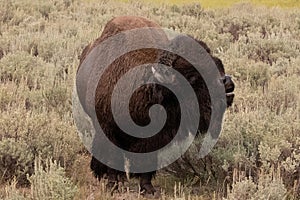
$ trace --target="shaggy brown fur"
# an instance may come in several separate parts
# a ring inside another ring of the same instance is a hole
[[[80,100],[86,112],[89,114],[90,110],[90,96],[87,90],[90,84],[97,84],[95,103],[95,107],[99,124],[106,135],[114,144],[128,151],[140,153],[154,151],[168,144],[174,137],[178,129],[180,122],[180,108],[176,97],[167,89],[158,85],[148,84],[135,91],[130,100],[129,110],[133,121],[137,124],[142,126],[146,125],[151,121],[148,115],[150,106],[156,104],[161,104],[165,109],[168,115],[167,122],[161,131],[157,134],[149,138],[142,139],[131,136],[123,132],[117,125],[114,120],[111,109],[111,96],[115,85],[122,76],[132,68],[143,64],[152,63],[161,63],[174,68],[187,78],[191,84],[198,98],[200,114],[199,131],[203,133],[207,131],[209,125],[211,114],[211,102],[208,90],[201,76],[192,65],[182,58],[167,52],[155,49],[140,49],[125,54],[117,59],[104,71],[98,83],[94,83],[82,79],[77,81],[77,88]],[[85,58],[95,47],[108,38],[124,31],[137,28],[152,27],[158,28],[159,25],[144,18],[128,16],[124,16],[115,18],[107,23],[101,36],[93,43],[84,49],[80,61],[80,67]],[[118,176],[124,173],[113,169],[106,166],[93,157],[91,163],[91,169],[98,178],[102,178],[107,173],[111,186],[118,181]],[[140,188],[148,193],[154,193],[154,189],[151,183],[151,179],[155,172],[148,172],[150,173],[134,174],[134,176],[140,177]],[[225,76],[224,68],[220,59],[211,56],[219,70],[222,77]],[[224,79],[225,89],[229,92],[233,91],[234,86],[231,80]],[[161,35],[161,42],[169,42],[163,31],[156,33]],[[210,54],[210,50],[204,42],[198,41],[201,46]],[[97,149],[96,139],[93,144],[93,149]],[[150,40],[158,37],[144,36]],[[231,105],[233,97],[226,104]],[[108,49],[112,54],[114,50]],[[89,77],[88,71],[85,77]],[[133,161],[132,164],[138,164]]]

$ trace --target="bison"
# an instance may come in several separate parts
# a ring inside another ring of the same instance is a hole
[[[159,25],[145,18],[132,16],[122,16],[113,19],[107,23],[101,35],[96,41],[89,45],[84,49],[80,58],[80,63],[77,74],[82,70],[81,76],[77,76],[76,85],[78,93],[78,97],[83,108],[89,116],[93,109],[96,111],[96,117],[92,123],[99,123],[107,138],[117,146],[123,149],[131,152],[140,153],[152,152],[168,144],[174,137],[180,123],[180,107],[175,95],[171,91],[164,87],[157,84],[146,84],[137,89],[132,95],[129,102],[129,108],[130,116],[135,123],[141,126],[145,126],[150,123],[149,110],[154,104],[159,104],[163,106],[167,114],[167,120],[161,131],[157,134],[147,138],[139,138],[125,133],[118,125],[115,121],[111,108],[112,104],[111,100],[113,91],[119,79],[130,70],[137,66],[152,63],[159,63],[176,70],[188,80],[196,94],[199,105],[200,118],[198,124],[198,133],[206,133],[209,128],[212,110],[211,99],[208,89],[203,78],[197,71],[190,62],[184,58],[169,51],[152,48],[147,48],[137,49],[120,56],[109,65],[102,74],[98,82],[89,79],[92,72],[83,68],[88,65],[86,59],[95,49],[107,39],[118,34],[124,33],[125,42],[129,40],[134,41],[130,35],[126,35],[126,31],[141,28],[156,28],[158,29],[150,34],[143,36],[148,40],[144,42],[155,42],[159,37],[159,43],[169,44],[175,48],[179,48],[183,41],[180,36],[176,37],[170,41],[165,32],[161,30]],[[116,188],[118,181],[122,181],[126,170],[124,165],[124,170],[117,170],[107,166],[94,157],[93,155],[90,166],[95,176],[99,179],[106,175],[108,178],[108,187]],[[213,56],[208,46],[202,41],[196,40],[203,48],[213,61],[219,72],[218,78],[220,77],[226,93],[226,104],[225,108],[231,106],[234,96],[234,84],[230,77],[225,74],[224,67],[220,59]],[[151,182],[152,179],[155,174],[155,170],[143,173],[133,173],[129,170],[131,176],[140,178],[140,189],[146,193],[154,194],[155,190]],[[164,76],[164,72],[157,68],[152,68],[152,76],[147,76],[169,84],[179,84],[176,80],[176,76]],[[100,139],[96,137],[92,143],[92,153],[109,154],[110,149],[101,149],[99,143]],[[110,49],[109,45],[103,54],[109,56],[114,53],[115,49]],[[92,84],[96,84],[95,98],[89,91]],[[130,160],[131,166],[140,165],[133,160]],[[102,60],[96,59],[89,64],[96,64]],[[156,162],[154,159],[148,162]],[[189,101],[188,95],[185,100]],[[113,162],[113,153],[111,156]]]

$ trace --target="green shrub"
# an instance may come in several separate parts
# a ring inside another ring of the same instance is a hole
[[[38,200],[42,199],[47,200],[53,199],[60,200],[69,200],[73,199],[77,191],[77,187],[73,184],[71,180],[65,176],[65,172],[63,168],[55,161],[48,159],[44,162],[39,158],[35,160],[34,173],[32,176],[28,177],[29,181],[30,181],[31,185],[32,198]],[[46,163],[44,167],[42,163]]]
[[[12,81],[19,85],[21,81],[25,80],[26,84],[29,89],[36,89],[38,86],[39,82],[45,78],[45,72],[47,68],[48,65],[45,63],[39,58],[33,56],[26,52],[17,52],[13,54],[11,53],[3,57],[0,61],[0,67],[1,71],[0,80],[3,83],[8,81]]]
[[[286,189],[283,183],[275,181],[267,181],[263,183],[258,186],[250,179],[246,179],[244,180],[233,184],[233,188],[230,192],[227,199],[230,200],[254,200],[258,199],[259,200],[279,200],[286,199],[287,190]]]
[[[0,166],[1,182],[6,181],[12,180],[15,176],[17,182],[20,184],[28,184],[27,177],[26,179],[26,174],[31,174],[33,170],[33,166],[34,156],[29,146],[23,141],[16,141],[15,139],[9,138],[0,140]]]
[[[266,173],[260,172],[259,179],[258,177],[257,183],[251,178],[245,178],[240,176],[241,172],[237,171],[238,173],[236,182],[233,183],[231,191],[229,190],[227,199],[230,200],[257,200],[255,199],[262,200],[279,200],[286,199],[287,195],[287,190],[283,182],[281,177],[279,167],[277,171],[271,166],[271,171]]]
[[[73,199],[77,191],[77,187],[73,184],[71,180],[65,176],[65,171],[55,160],[49,159],[44,160],[46,161],[42,161],[41,158],[36,158],[34,164],[34,174],[28,178],[31,184],[31,193],[33,199],[58,199],[56,200],[63,199],[61,200]],[[42,163],[46,164],[44,167]]]
[[[16,142],[20,142],[30,149],[34,156],[40,155],[42,158],[46,158],[50,156],[59,161],[61,165],[66,166],[70,166],[75,159],[76,156],[82,147],[78,136],[77,136],[75,127],[71,125],[64,121],[62,121],[58,113],[54,112],[50,112],[48,113],[44,112],[40,113],[29,113],[24,109],[18,109],[14,113],[8,112],[3,113],[2,118],[3,120],[0,121],[0,132],[6,134],[1,137],[6,138],[13,138]],[[16,119],[12,121],[8,119]],[[65,118],[68,116],[64,116]]]
[[[232,185],[232,189],[228,195],[227,199],[230,200],[248,200],[252,199],[254,200],[254,198],[253,198],[257,190],[257,185],[250,179],[246,179],[237,182]]]

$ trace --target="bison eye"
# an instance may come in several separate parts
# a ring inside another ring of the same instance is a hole
[[[224,85],[226,83],[226,79],[225,75],[223,79],[222,77],[222,81]]]

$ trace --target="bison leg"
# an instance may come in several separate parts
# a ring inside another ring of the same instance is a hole
[[[92,158],[90,166],[90,167],[93,172],[94,176],[99,180],[106,174],[108,178],[108,182],[106,186],[109,191],[113,192],[118,189],[118,177],[119,171],[112,169],[103,164],[95,158],[93,156]]]
[[[155,173],[156,172],[148,172],[150,173],[146,173],[140,174],[140,185],[141,191],[142,193],[153,194],[153,196],[156,191],[153,186],[151,182],[152,178]]]
[[[98,161],[96,158],[92,157],[91,164],[90,162],[90,167],[95,177],[99,180],[103,177],[103,175],[107,173],[107,168],[108,170],[107,166]]]

